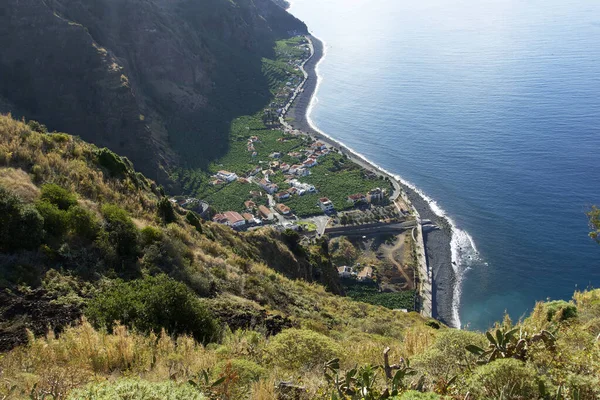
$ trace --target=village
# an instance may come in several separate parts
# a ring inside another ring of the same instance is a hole
[[[362,253],[372,255],[366,260],[337,259],[334,263],[341,281],[349,295],[368,302],[383,303],[391,308],[414,309],[414,295],[417,284],[411,234],[417,223],[408,206],[391,183],[381,175],[355,164],[337,147],[295,129],[285,121],[286,113],[303,83],[300,67],[310,54],[307,43],[300,37],[286,46],[278,46],[286,71],[278,86],[273,88],[274,100],[257,116],[238,120],[233,124],[231,147],[228,155],[212,165],[205,179],[209,183],[194,197],[176,197],[169,200],[183,208],[195,211],[203,218],[239,231],[262,229],[266,226],[283,232],[290,229],[299,233],[304,240],[313,241],[325,235],[335,243],[351,240],[355,248],[364,247]]]

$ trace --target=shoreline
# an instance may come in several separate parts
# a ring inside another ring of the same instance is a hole
[[[432,285],[431,290],[431,313],[433,317],[440,320],[449,326],[460,327],[460,321],[457,321],[456,298],[457,279],[453,266],[453,256],[451,248],[453,233],[452,225],[446,218],[435,213],[430,204],[423,196],[396,176],[378,166],[341,142],[320,131],[313,124],[309,117],[309,113],[316,101],[315,95],[319,82],[317,70],[318,64],[322,61],[325,54],[324,44],[316,37],[309,35],[312,44],[313,52],[310,58],[304,63],[303,68],[306,78],[301,90],[295,97],[285,116],[291,117],[293,121],[288,122],[294,129],[304,132],[340,149],[343,153],[347,154],[352,161],[364,168],[389,178],[396,189],[397,194],[405,196],[421,218],[430,220],[441,229],[427,232],[420,231],[424,242],[427,274]],[[423,250],[419,249],[418,256],[423,257]],[[425,288],[426,294],[429,289]]]

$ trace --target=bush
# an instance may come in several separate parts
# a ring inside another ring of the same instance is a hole
[[[163,197],[158,201],[157,206],[157,213],[160,219],[165,223],[171,223],[176,221],[175,213],[171,204],[167,197]]]
[[[128,282],[118,282],[112,286],[99,292],[90,302],[85,314],[98,326],[111,327],[116,320],[128,326],[135,328],[143,332],[158,332],[163,328],[172,335],[189,334],[200,342],[207,343],[218,338],[219,334],[219,328],[216,321],[200,301],[186,286],[164,275],[154,276]]]
[[[567,302],[563,300],[559,300],[555,301],[551,301],[544,304],[545,309],[546,313],[546,317],[548,321],[552,321],[556,317],[558,321],[563,321],[577,316],[577,308],[574,303]]]
[[[156,242],[159,242],[163,237],[163,233],[159,228],[151,226],[146,226],[140,231],[141,242],[144,247],[151,245]]]
[[[95,240],[99,231],[99,223],[98,219],[94,213],[79,206],[74,206],[69,209],[68,214],[68,218],[69,226],[72,232],[79,237],[91,240]]]
[[[237,382],[241,385],[246,385],[259,380],[265,376],[267,372],[266,369],[252,361],[244,359],[233,359],[228,361],[224,361],[218,364],[216,368],[216,374],[221,375],[227,370],[234,373],[238,378]]]
[[[36,209],[43,218],[44,222],[44,228],[47,234],[55,237],[60,238],[67,233],[69,226],[69,219],[67,211],[60,209],[54,204],[47,201],[40,201],[36,203]]]
[[[188,384],[178,384],[172,381],[165,381],[157,383],[133,379],[120,379],[114,382],[110,382],[92,383],[82,389],[78,389],[71,392],[67,399],[70,400],[112,400],[117,399],[140,400],[154,400],[158,399],[165,400],[204,400],[205,398],[198,390]]]
[[[108,235],[107,238],[109,244],[113,246],[118,256],[126,258],[135,257],[138,253],[138,232],[133,222],[126,211],[115,205],[107,204],[102,207],[102,213],[106,222],[104,227]]]
[[[98,161],[99,165],[105,168],[109,173],[111,177],[120,177],[124,175],[127,171],[127,166],[123,159],[119,156],[113,152],[106,148],[102,148],[97,151]]]
[[[33,249],[41,244],[43,237],[43,232],[44,222],[43,218],[36,209],[23,203],[17,196],[0,186],[0,249],[7,251],[22,249]]]
[[[283,331],[271,339],[267,346],[267,352],[272,363],[284,369],[290,369],[311,368],[320,365],[329,360],[341,356],[342,352],[342,348],[332,339],[326,336],[313,331],[293,328]]]
[[[71,207],[77,204],[77,199],[75,195],[66,189],[54,184],[46,184],[41,187],[41,200],[46,201],[54,205],[60,209],[66,211]]]
[[[198,218],[194,212],[190,211],[188,211],[186,215],[186,220],[190,225],[194,226],[199,233],[202,233],[202,228],[200,219]]]
[[[514,359],[500,359],[477,368],[467,382],[468,390],[478,398],[488,398],[497,399],[501,398],[505,400],[518,399],[533,399],[538,398],[539,394],[537,372],[533,367],[518,360]]]

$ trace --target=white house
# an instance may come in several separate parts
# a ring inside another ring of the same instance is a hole
[[[337,268],[339,276],[343,278],[348,278],[353,276],[354,274],[352,271],[351,267],[347,266],[341,266]]]
[[[319,205],[321,209],[325,212],[330,212],[334,210],[334,207],[332,202],[327,198],[324,197],[319,199]]]
[[[228,171],[222,170],[220,170],[216,175],[217,177],[228,182],[231,182],[237,180],[238,176],[234,173]]]

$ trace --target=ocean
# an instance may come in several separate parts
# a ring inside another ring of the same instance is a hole
[[[570,299],[574,291],[600,286],[600,246],[588,238],[586,211],[594,204],[600,204],[600,2],[596,0],[426,0],[421,2],[397,0],[293,0],[290,12],[307,23],[310,32],[325,42],[325,56],[317,68],[320,79],[309,117],[316,127],[418,188],[432,200],[437,211],[448,216],[457,228],[453,248],[458,279],[453,325],[484,330],[508,312],[514,321],[532,310],[537,300]]]

